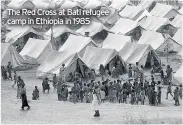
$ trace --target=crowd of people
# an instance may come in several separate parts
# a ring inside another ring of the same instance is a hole
[[[76,74],[77,74],[74,78],[74,84],[69,91],[65,76],[65,67],[64,63],[60,69],[60,73],[58,77],[55,73],[52,80],[46,78],[43,80],[42,84],[43,94],[47,90],[49,94],[50,86],[49,82],[53,82],[53,87],[57,92],[59,102],[60,101],[69,101],[74,103],[83,102],[88,103],[92,103],[94,97],[93,94],[95,93],[99,102],[103,103],[108,101],[114,103],[129,103],[138,105],[139,103],[143,105],[147,103],[153,106],[161,104],[162,88],[162,84],[165,77],[166,77],[166,82],[168,82],[167,92],[166,99],[168,99],[169,93],[173,97],[176,106],[180,105],[179,99],[182,99],[182,85],[176,87],[176,88],[172,94],[172,69],[168,64],[166,71],[166,76],[164,75],[164,71],[162,69],[159,71],[161,79],[155,82],[155,67],[153,66],[151,70],[151,78],[147,80],[144,74],[144,70],[143,66],[139,66],[137,62],[133,68],[131,64],[129,64],[128,75],[128,79],[124,80],[116,75],[114,80],[110,80],[108,76],[107,78],[104,66],[100,66],[100,71],[101,80],[96,81],[96,74],[92,74],[95,76],[90,78],[90,81],[85,81],[77,71]],[[2,66],[1,68],[2,74],[2,78],[6,80],[8,79],[10,80],[14,80],[14,83],[12,86],[13,88],[17,83],[17,98],[22,99],[22,110],[26,105],[29,109],[30,107],[27,102],[25,84],[21,76],[17,76],[16,70],[14,73],[14,79],[12,78],[12,74],[13,70],[11,63],[9,62],[6,68]],[[32,95],[32,100],[39,100],[39,90],[36,85]],[[111,74],[112,78],[114,76]]]

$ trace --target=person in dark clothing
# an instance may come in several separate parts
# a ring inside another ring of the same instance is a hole
[[[156,92],[154,87],[153,86],[151,93],[152,94],[151,97],[152,95],[151,100],[152,100],[151,103],[154,107],[156,103],[157,92],[156,94]]]
[[[17,79],[17,76],[16,71],[14,71],[14,85],[13,83],[12,87],[13,89],[15,84],[16,85],[18,77]]]
[[[180,105],[179,100],[179,88],[177,86],[174,92],[174,96],[175,104],[173,105],[179,106]]]
[[[161,86],[158,86],[157,97],[158,104],[161,104]],[[157,84],[160,84],[160,81],[158,81],[159,83]]]
[[[43,81],[42,85],[43,89],[43,93],[45,93],[45,89],[46,91],[47,89],[49,94],[50,87],[48,83],[48,78],[45,78]]]
[[[101,64],[99,68],[99,70],[101,77],[102,81],[104,81],[105,71],[105,69],[103,65]]]
[[[56,88],[57,82],[58,82],[56,74],[54,74],[53,79],[53,86],[55,90]]]
[[[161,81],[165,80],[164,79],[164,72],[162,68],[161,69],[160,71]]]
[[[24,107],[28,107],[29,110],[30,108],[30,106],[28,104],[26,93],[25,85],[23,85],[21,91],[21,95],[22,103],[22,107],[21,107],[23,111],[24,109]]]
[[[11,79],[12,81],[12,75],[11,74],[13,69],[11,63],[12,62],[8,62],[7,68],[8,72],[8,79]]]
[[[133,69],[132,68],[131,64],[129,64],[129,66],[128,77],[131,78],[132,76]]]
[[[7,72],[4,66],[1,66],[1,71],[3,79],[6,80],[8,79]]]

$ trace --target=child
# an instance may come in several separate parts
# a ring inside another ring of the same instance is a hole
[[[132,90],[131,97],[131,101],[130,101],[132,105],[135,103],[135,92],[136,91]]]
[[[103,89],[100,91],[101,98],[101,102],[104,103],[105,97],[105,93]]]
[[[117,91],[115,87],[112,91],[113,102],[116,103],[117,99]]]
[[[125,88],[123,92],[123,103],[126,103],[127,105],[127,89]]]
[[[118,102],[121,103],[122,103],[123,95],[123,93],[121,89],[118,93]]]
[[[71,90],[69,93],[69,97],[68,97],[70,102],[73,102],[73,95]]]
[[[180,105],[179,100],[179,88],[177,86],[174,92],[174,96],[175,104],[173,104],[177,106]]]

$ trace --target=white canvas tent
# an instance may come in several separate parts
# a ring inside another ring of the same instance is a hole
[[[80,7],[80,6],[76,1],[66,0],[65,0],[61,6],[60,9],[71,9],[76,7]]]
[[[178,43],[182,45],[183,43],[182,39],[183,41],[182,36],[182,28],[180,28],[180,30],[179,28],[173,37],[174,40]]]
[[[106,10],[106,9],[110,11],[109,15],[103,16],[98,17],[99,20],[104,24],[110,25],[114,25],[119,19],[120,18],[118,14],[114,8],[102,7],[101,6],[101,10]]]
[[[7,66],[8,62],[11,62],[12,66],[15,67],[20,67],[25,65],[29,63],[30,62],[25,61],[19,54],[13,46],[9,43],[1,43],[1,65],[3,66]]]
[[[12,26],[11,32],[10,32],[6,34],[6,38],[5,42],[9,43],[13,43],[17,41],[18,39],[23,37],[29,33],[33,33],[39,36],[42,36],[42,34],[36,31],[31,27],[27,25],[25,26],[18,26],[13,28]]]
[[[110,6],[109,7],[116,9],[118,11],[122,10],[126,5],[134,5],[129,1],[131,0],[112,0],[112,2]]]
[[[71,29],[64,25],[56,25],[58,26],[53,26],[53,32],[53,37],[56,38],[67,32],[73,33],[73,31]],[[47,39],[51,39],[51,34],[52,36],[51,32],[52,33],[51,29],[50,29],[45,33],[44,38]]]
[[[87,46],[96,46],[96,45],[92,40],[91,38],[87,37],[72,35],[72,33],[63,45],[58,51],[61,52],[67,52],[67,53],[68,58],[71,54],[72,55],[76,53],[78,53],[82,54],[85,50]]]
[[[125,18],[130,19],[136,21],[143,12],[144,10],[143,11],[142,7],[138,6],[132,6],[126,5],[125,8],[118,14],[123,18]]]
[[[116,23],[110,30],[111,32],[117,34],[121,34],[125,35],[126,34],[134,29],[139,26],[137,22],[129,19],[120,18]]]
[[[105,6],[107,4],[102,2],[104,1],[102,0],[88,0],[87,4],[83,7],[86,9],[94,9],[98,7]]]
[[[150,66],[154,65],[158,65],[161,64],[161,60],[160,59],[157,55],[153,48],[150,45],[146,44],[139,44],[135,43],[127,42],[124,46],[119,52],[119,55],[125,62],[126,63],[135,65],[137,61],[140,65],[146,66],[148,62]]]
[[[182,15],[183,13],[183,6],[178,12]]]
[[[161,27],[171,23],[169,22],[170,21],[166,18],[151,16],[149,16],[144,18],[139,22],[141,23],[139,23],[141,27],[142,27],[146,30],[152,31],[156,31],[160,29]]]
[[[178,16],[179,12],[172,7],[174,6],[159,3],[158,2],[152,10],[151,10],[150,14],[154,16],[167,18],[171,18],[176,17],[177,14]]]
[[[88,25],[84,25],[79,29],[75,32],[78,33],[84,36],[85,36],[85,33],[88,32],[89,33],[89,37],[91,37],[95,35],[103,30],[108,30],[103,24],[99,22],[91,21],[92,22]]]
[[[107,38],[103,41],[102,49],[103,48],[115,49],[118,53],[122,48],[123,48],[126,43],[127,42],[131,42],[131,37],[117,34],[108,34]]]
[[[181,15],[177,15],[171,22],[171,23],[174,27],[178,28],[182,27],[182,20],[183,16]]]
[[[183,72],[183,65],[181,65],[181,66],[178,70],[174,75],[174,77],[178,82],[182,84],[182,80]]]
[[[82,59],[83,62],[91,69],[95,69],[96,73],[99,73],[99,68],[101,64],[105,67],[116,57],[118,56],[118,54],[116,50],[112,49],[108,49],[93,47],[89,46],[86,48],[86,52],[85,50],[84,54],[81,59]],[[112,67],[109,67],[109,71],[113,70],[112,69]],[[121,61],[122,63],[122,60]]]
[[[34,64],[40,64],[44,61],[51,51],[52,50],[52,46],[50,40],[44,40],[29,38],[29,39],[20,53],[20,54],[25,60],[29,60],[28,61],[33,63]]]
[[[161,52],[167,52],[165,51],[167,44],[169,47],[169,51],[179,51],[181,47],[181,45],[175,41],[170,37],[168,36],[166,39],[161,33],[150,31],[144,31],[142,34],[142,35],[138,42],[140,44],[147,44],[151,45],[153,49]]]
[[[80,60],[79,55],[77,53],[70,56],[68,56],[67,52],[62,52],[54,51],[53,49],[44,62],[37,68],[36,76],[40,78],[42,78],[47,77],[52,78],[53,74],[57,74],[58,77],[61,66],[62,68],[62,63],[63,65],[64,63],[66,68],[65,73],[66,78],[69,74],[69,73],[73,73],[77,68],[79,68],[81,72],[82,75],[84,71],[83,70],[83,65],[87,66]]]

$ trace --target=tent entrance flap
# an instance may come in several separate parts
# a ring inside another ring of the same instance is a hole
[[[155,55],[155,53],[154,55],[152,50],[148,53],[147,58],[147,59],[145,63],[145,68],[150,68],[154,65],[155,66],[159,66],[160,64],[160,62]]]

